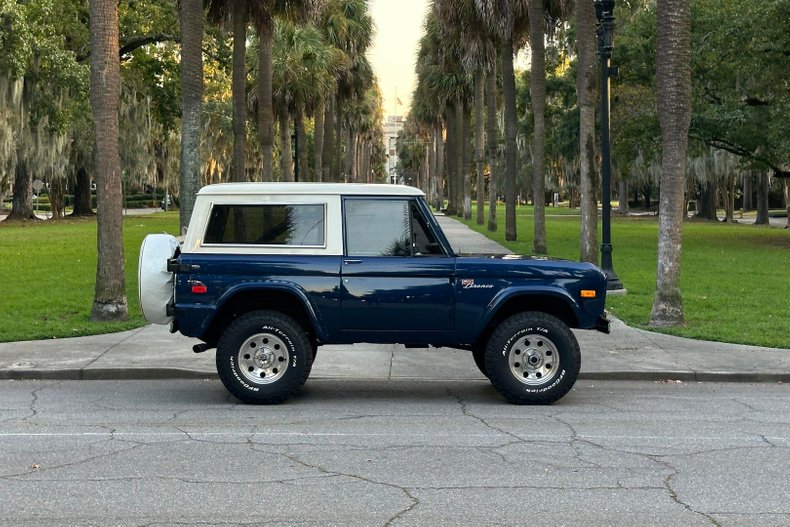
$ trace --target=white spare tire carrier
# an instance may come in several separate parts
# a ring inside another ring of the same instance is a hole
[[[174,273],[167,271],[167,263],[176,253],[179,248],[179,241],[174,237],[167,234],[152,234],[145,237],[140,250],[138,273],[138,288],[140,305],[145,319],[156,324],[169,324],[174,318],[167,315],[167,306],[174,300]]]

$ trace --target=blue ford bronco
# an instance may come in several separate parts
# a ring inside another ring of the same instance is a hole
[[[609,332],[604,312],[606,285],[604,274],[595,265],[539,257],[455,254],[418,189],[405,186],[383,185],[264,183],[231,183],[206,186],[200,190],[183,243],[164,233],[147,236],[140,251],[140,301],[146,319],[203,341],[193,348],[198,353],[215,347],[217,371],[226,388],[244,403],[275,404],[288,398],[306,382],[319,347],[325,344],[396,343],[411,347],[449,347],[470,350],[477,366],[504,398],[515,404],[548,404],[561,398],[573,387],[581,366],[580,348],[570,327]]]

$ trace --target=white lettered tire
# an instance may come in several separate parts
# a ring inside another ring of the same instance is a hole
[[[179,243],[175,237],[167,234],[152,234],[145,237],[142,243],[139,256],[138,281],[139,301],[145,319],[156,324],[167,324],[171,322],[173,317],[167,315],[167,306],[174,299],[174,274],[167,270],[167,261],[174,256],[179,247]]]
[[[485,368],[492,385],[508,401],[515,404],[549,404],[558,400],[571,390],[579,374],[581,363],[580,349],[577,340],[567,325],[559,319],[549,314],[537,312],[522,312],[504,320],[489,337],[485,353]]]

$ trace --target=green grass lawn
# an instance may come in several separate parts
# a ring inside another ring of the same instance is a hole
[[[0,341],[8,341],[55,338],[112,332],[142,326],[145,322],[140,311],[137,293],[137,273],[139,249],[144,235],[154,232],[167,232],[173,234],[178,232],[178,212],[135,216],[126,216],[124,220],[124,247],[126,262],[125,272],[129,320],[122,323],[93,323],[89,319],[94,294],[96,267],[96,219],[92,218],[10,224],[0,221]]]
[[[790,230],[713,222],[690,221],[684,224],[681,265],[681,285],[686,323],[683,327],[661,330],[667,333],[701,339],[775,347],[790,348],[790,281]],[[613,215],[612,234],[614,269],[629,292],[624,296],[609,296],[606,308],[630,325],[646,329],[655,291],[658,225],[656,217],[625,217]],[[550,256],[579,260],[579,217],[552,214],[556,209],[547,207],[547,242]],[[517,242],[504,242],[504,205],[498,208],[498,233],[489,233],[484,226],[475,226],[474,213],[469,225],[517,253],[531,254],[533,225],[531,207],[519,207],[517,214]]]

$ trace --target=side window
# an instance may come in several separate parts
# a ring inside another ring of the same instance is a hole
[[[348,256],[411,256],[411,233],[409,205],[408,200],[390,200],[346,199],[344,209],[347,250]]]
[[[324,204],[286,205],[243,205],[223,204],[213,205],[203,243],[212,244],[284,245],[289,246],[322,246],[325,242],[325,215]]]
[[[413,242],[413,251],[415,256],[441,256],[444,254],[434,232],[430,227],[427,221],[415,203],[411,205],[412,214]]]

